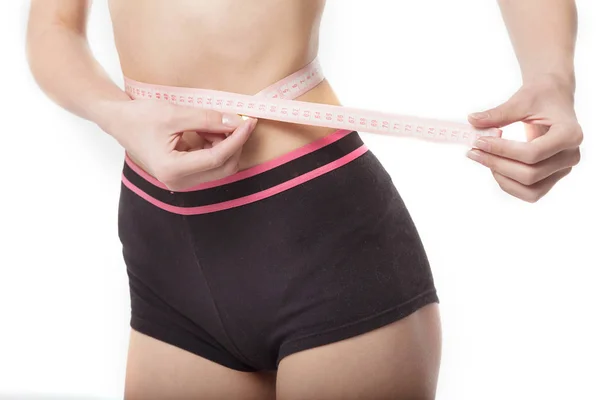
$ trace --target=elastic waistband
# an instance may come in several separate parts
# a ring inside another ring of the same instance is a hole
[[[181,215],[191,215],[202,214],[224,210],[244,205],[264,199],[300,185],[349,163],[369,151],[356,131],[340,130],[269,161],[241,171],[222,179],[206,182],[183,191],[172,191],[133,162],[133,160],[126,155],[122,177],[122,182],[127,188],[154,205],[164,210]]]

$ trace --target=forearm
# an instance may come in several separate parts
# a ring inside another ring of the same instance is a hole
[[[27,40],[27,54],[32,73],[41,88],[51,99],[64,108],[77,115],[94,122],[103,128],[110,120],[115,109],[114,104],[130,100],[129,96],[116,85],[112,81],[92,55],[85,35],[57,23],[42,28],[30,27]]]
[[[575,86],[574,65],[574,55],[577,32],[577,13],[575,0],[497,0],[516,55],[519,62],[524,83],[536,80],[542,76],[553,76],[565,82],[574,90]]]

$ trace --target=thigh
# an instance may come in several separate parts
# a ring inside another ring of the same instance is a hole
[[[233,370],[166,343],[160,341],[132,330],[130,340],[127,363],[125,390],[125,400],[162,400],[166,399],[179,400],[204,399],[275,399],[275,377],[273,373],[245,372]]]
[[[429,304],[405,318],[380,328],[355,337],[293,354],[280,361],[277,377],[277,400],[309,399],[313,400],[356,399],[419,399],[427,400],[435,397],[441,354],[441,331],[438,304]]]

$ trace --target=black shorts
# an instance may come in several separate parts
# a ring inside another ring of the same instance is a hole
[[[293,353],[338,341],[371,331],[407,316],[425,305],[438,301],[428,260],[415,226],[389,175],[356,132],[339,131],[285,155],[220,180],[208,182],[185,191],[172,192],[126,157],[119,208],[119,232],[130,283],[131,305],[131,327],[135,330],[230,368],[243,371],[275,370],[282,358]]]

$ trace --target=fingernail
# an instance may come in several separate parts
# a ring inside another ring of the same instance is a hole
[[[485,140],[479,139],[478,140],[477,139],[473,145],[473,146],[484,151],[489,152],[491,151],[491,144]]]
[[[489,114],[486,112],[477,112],[475,113],[469,114],[470,117],[477,120],[481,120],[484,119],[489,118]]]
[[[240,116],[236,114],[223,114],[222,117],[222,123],[227,126],[230,127],[235,128],[239,126],[244,121],[243,117]]]
[[[482,161],[482,153],[477,150],[469,150],[471,151],[467,152],[467,157],[475,161],[480,162]]]

